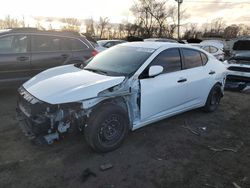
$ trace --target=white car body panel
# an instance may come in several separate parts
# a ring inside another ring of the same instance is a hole
[[[154,77],[156,78],[144,79],[140,80],[141,88],[141,119],[142,121],[159,116],[167,111],[172,111],[177,110],[183,108],[186,104],[187,99],[186,96],[187,87],[186,89],[186,83],[177,83],[178,80],[185,77],[184,71],[173,72],[173,73],[164,74]]]
[[[83,70],[78,68],[73,65],[68,65],[64,66],[61,66],[50,69],[43,72],[37,75],[22,85],[26,90],[38,99],[51,104],[56,104],[73,102],[91,98],[97,97],[99,92],[121,83],[124,79],[124,77],[113,77],[97,74],[89,71]]]

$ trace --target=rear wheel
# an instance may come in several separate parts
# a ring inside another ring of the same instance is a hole
[[[211,112],[215,111],[218,107],[222,96],[221,87],[219,84],[216,84],[211,90],[208,96],[206,103],[204,107],[204,110],[207,112]]]
[[[85,128],[84,132],[87,143],[96,151],[101,152],[106,152],[114,150],[119,147],[126,136],[128,132],[128,129],[129,125],[127,116],[125,110],[124,111],[121,107],[111,104],[107,104],[105,105],[100,107],[93,112],[90,117],[88,122],[88,126],[86,127]]]

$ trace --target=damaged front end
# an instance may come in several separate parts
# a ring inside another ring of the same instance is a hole
[[[28,138],[35,141],[34,142],[52,144],[56,140],[63,136],[66,132],[71,132],[75,129],[82,131],[88,124],[88,119],[95,108],[102,104],[109,103],[122,107],[128,114],[129,120],[129,128],[133,130],[133,124],[137,123],[140,119],[140,99],[139,85],[138,81],[128,79],[120,84],[104,90],[98,93],[96,97],[75,102],[59,104],[50,104],[40,100],[33,96],[23,87],[19,88],[19,96],[17,106],[17,113],[20,127]]]
[[[81,126],[84,125],[85,118],[84,111],[82,108],[82,103],[79,102],[62,104],[58,105],[52,105],[45,102],[39,100],[26,91],[22,86],[18,91],[19,95],[17,105],[17,116],[19,121],[19,125],[27,137],[32,140],[39,143],[44,143],[52,144],[56,140],[57,140],[67,132],[73,130],[72,124],[80,125],[77,127],[81,130]]]

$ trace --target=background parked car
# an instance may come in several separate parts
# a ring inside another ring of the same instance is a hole
[[[210,44],[201,44],[203,43],[198,44],[194,43],[196,44],[192,44],[190,45],[198,47],[210,53],[218,59],[218,60],[223,61],[224,61],[224,54],[223,50],[217,47]]]
[[[38,30],[34,28],[22,28],[18,29],[14,29],[2,30],[0,33],[0,86],[8,86],[14,84],[18,84],[24,81],[40,72],[49,68],[57,66],[66,64],[70,64],[82,62],[88,59],[97,53],[92,44],[83,36],[78,33],[72,32],[43,31]]]
[[[106,49],[116,45],[119,44],[127,42],[128,41],[122,40],[98,40],[97,43],[102,47],[106,48]]]
[[[226,87],[230,89],[236,89],[241,90],[245,88],[246,86],[250,84],[250,40],[239,40],[234,43],[233,47],[233,51],[232,55],[233,55],[228,61],[228,70],[229,70],[227,78],[227,82]]]

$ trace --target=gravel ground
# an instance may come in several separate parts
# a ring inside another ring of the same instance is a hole
[[[104,154],[95,153],[88,147],[81,133],[70,135],[50,146],[37,146],[32,144],[23,134],[17,125],[15,117],[16,94],[15,90],[2,90],[0,94],[0,187],[22,187],[26,188],[43,187],[69,187],[104,188],[119,187],[143,188],[152,187],[163,188],[167,187],[172,188],[199,188],[204,187],[225,188],[250,187],[250,93],[226,92],[218,110],[213,113],[205,113],[199,109],[188,112],[150,125],[130,133],[121,147],[115,151]],[[105,171],[100,170],[101,164],[111,163],[114,167]],[[84,178],[84,171],[87,167],[94,174]]]

